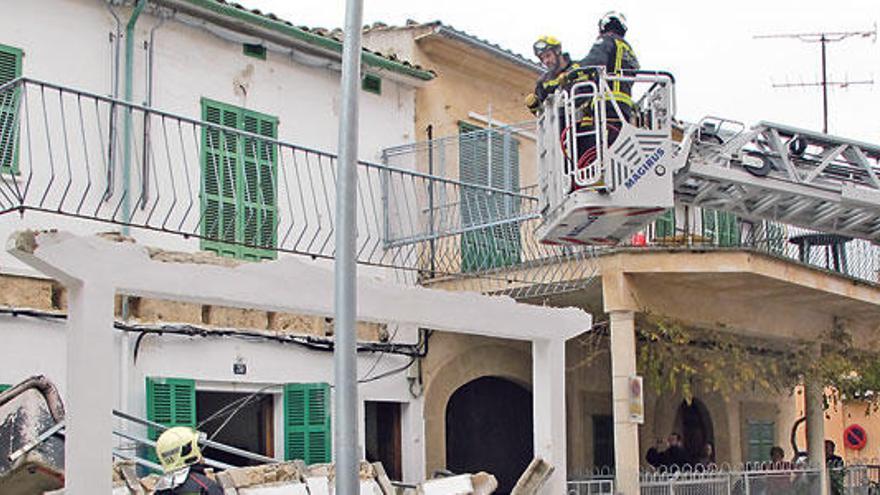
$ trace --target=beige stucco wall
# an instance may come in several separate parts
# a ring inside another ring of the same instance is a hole
[[[416,90],[415,141],[426,141],[428,124],[433,126],[433,137],[438,138],[457,135],[459,122],[466,122],[485,128],[486,123],[469,117],[470,112],[488,116],[491,107],[492,120],[505,124],[519,123],[535,119],[523,104],[525,96],[533,91],[538,74],[469,45],[434,34],[432,27],[416,27],[407,29],[379,29],[365,33],[364,46],[399,56],[436,72],[438,77]],[[535,142],[523,136],[517,136],[520,146],[520,185],[527,186],[537,184]],[[457,162],[448,160],[444,176],[458,178]],[[450,150],[452,157],[458,150]]]

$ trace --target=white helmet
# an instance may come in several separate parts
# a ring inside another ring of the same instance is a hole
[[[617,11],[611,11],[607,13],[600,19],[598,24],[600,32],[604,32],[610,23],[616,20],[620,25],[625,33],[628,28],[626,18],[623,14]]]

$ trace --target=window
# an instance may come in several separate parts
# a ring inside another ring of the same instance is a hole
[[[276,258],[277,197],[277,149],[273,143],[226,130],[204,126],[202,132],[202,166],[201,199],[202,219],[201,232],[202,238],[201,249],[225,256],[257,261]],[[204,121],[273,139],[277,137],[277,118],[221,103],[202,99],[202,117]]]
[[[8,88],[0,92],[0,172],[13,173],[18,173],[18,112],[20,88]],[[22,72],[22,62],[23,54],[21,50],[0,44],[0,87],[21,76]]]
[[[260,59],[261,60],[266,60],[267,56],[267,50],[265,46],[258,44],[252,44],[244,43],[243,46],[243,53],[248,56]]]
[[[463,122],[459,126],[459,179],[462,183],[486,186],[513,192],[519,192],[519,144],[509,131],[488,131]],[[467,272],[516,264],[520,262],[521,249],[519,225],[516,221],[464,232],[461,238],[462,272]],[[462,228],[474,227],[513,218],[519,213],[520,207],[518,198],[501,194],[489,194],[485,191],[464,187],[460,190]]]
[[[196,416],[200,430],[209,436],[212,440],[253,453],[274,457],[274,398],[272,393],[261,393],[196,390]],[[215,449],[208,453],[211,459],[235,466],[260,465],[260,461]]]
[[[332,444],[330,409],[330,389],[327,383],[294,383],[285,385],[284,394],[285,460],[301,459],[307,464],[331,462]]]
[[[740,228],[738,218],[732,213],[707,209],[702,209],[702,216],[703,235],[707,238],[712,239],[713,243],[719,246],[727,247],[740,246]]]
[[[365,74],[362,80],[362,90],[379,95],[381,94],[381,78],[375,75],[371,74]]]
[[[747,426],[748,452],[748,462],[762,462],[770,460],[770,449],[775,445],[775,423],[771,421],[748,421]]]

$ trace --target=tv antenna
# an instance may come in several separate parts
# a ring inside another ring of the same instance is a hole
[[[827,74],[827,65],[826,44],[834,42],[839,42],[849,38],[869,38],[876,43],[877,35],[877,24],[875,23],[872,31],[850,31],[778,34],[756,35],[753,39],[794,39],[809,43],[821,43],[821,59],[822,77],[821,82],[809,83],[794,83],[774,84],[773,87],[781,88],[794,87],[822,87],[823,95],[823,133],[828,133],[828,86],[835,86],[844,88],[855,85],[872,85],[874,80],[840,81],[828,81]]]

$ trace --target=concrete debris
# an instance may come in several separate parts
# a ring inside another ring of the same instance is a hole
[[[555,469],[552,465],[540,458],[535,458],[529,465],[520,477],[510,494],[513,495],[536,495],[547,480],[551,476]]]

